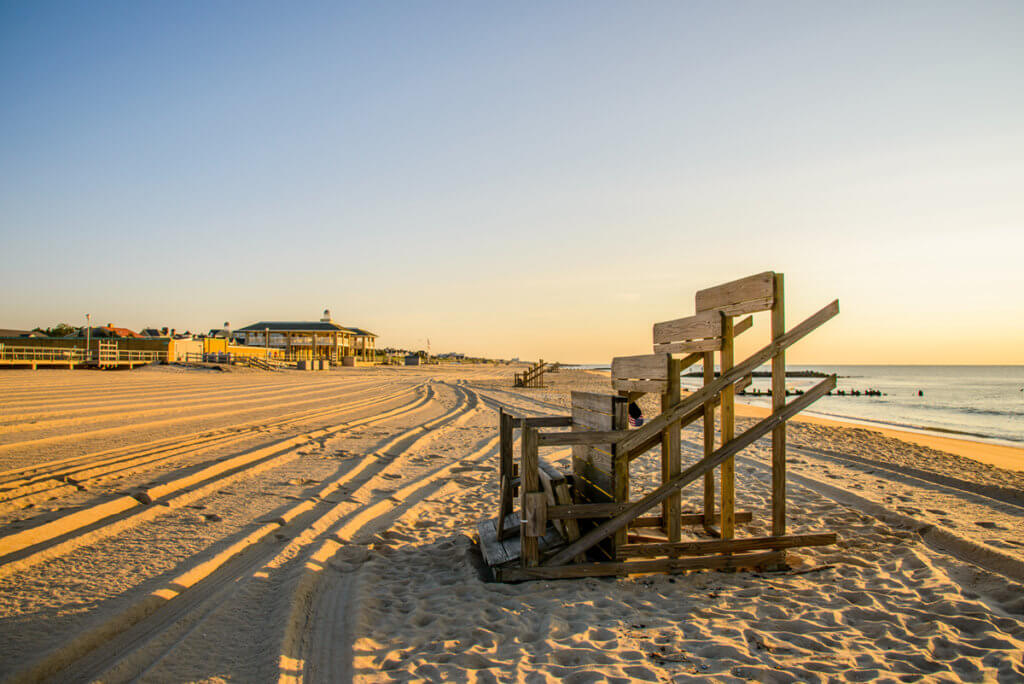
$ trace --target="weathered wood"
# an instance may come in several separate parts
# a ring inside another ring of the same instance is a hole
[[[662,527],[662,520],[661,516],[637,517],[630,523],[629,527],[633,528],[648,527]],[[680,516],[680,522],[682,526],[702,525],[705,520],[704,512],[699,513],[682,513]],[[739,512],[735,512],[735,521],[737,524],[748,523],[753,519],[753,514],[748,511],[743,511]],[[717,523],[721,520],[719,515],[713,515],[710,522]]]
[[[734,535],[735,526],[734,519],[735,497],[735,474],[734,457],[729,457],[721,464],[721,530],[724,538],[731,539]],[[721,441],[724,446],[735,437],[735,412],[734,385],[727,385],[721,391]],[[732,318],[723,314],[723,343],[720,355],[720,370],[724,374],[731,370],[734,364],[734,339]]]
[[[690,340],[658,344],[651,345],[654,353],[667,353],[671,354],[680,353],[692,353],[717,350],[721,347],[721,342],[720,338],[709,338],[711,339]]]
[[[733,281],[696,292],[696,308],[698,312],[717,310],[729,316],[753,313],[770,309],[773,305],[774,287],[774,273],[769,271]]]
[[[780,557],[778,551],[753,554],[740,554],[729,556],[720,555],[694,558],[670,558],[639,561],[629,561],[586,563],[567,565],[547,565],[530,568],[495,568],[495,575],[499,581],[519,581],[535,579],[558,579],[621,575],[635,573],[646,573],[680,571],[684,570],[759,567],[777,564]]]
[[[509,560],[504,547],[500,542],[496,532],[495,523],[491,518],[477,522],[477,527],[480,544],[480,548],[485,562],[490,566],[498,565],[506,562]]]
[[[725,387],[751,372],[780,351],[800,340],[839,312],[839,302],[835,300],[771,343],[758,351],[709,384],[694,392],[669,411],[657,416],[641,427],[630,431],[628,436],[619,443],[619,448],[627,451],[664,430],[665,426],[690,412],[717,394]]]
[[[835,387],[837,377],[833,374],[793,401],[756,424],[741,435],[692,466],[629,506],[626,510],[588,532],[549,559],[546,564],[553,566],[566,562],[579,553],[585,551],[604,539],[625,528],[631,521],[662,501],[675,491],[691,482],[748,446],[779,424],[796,414]]]
[[[681,460],[680,424],[678,421],[670,424],[662,434],[661,443],[662,456],[661,463],[662,482],[667,482],[681,471]],[[677,491],[666,499],[662,504],[662,515],[666,523],[664,529],[670,541],[679,541],[681,535],[679,518],[681,510],[681,494]],[[679,402],[681,397],[679,361],[671,360],[667,391],[661,397],[661,410],[665,411]]]
[[[720,317],[713,312],[703,312],[695,315],[653,324],[652,340],[654,345],[691,340],[721,337],[721,324]]]
[[[572,424],[572,416],[533,416],[531,417],[517,417],[520,426],[524,424],[529,427],[539,428],[556,427],[566,427]]]
[[[703,454],[706,459],[715,451],[715,410],[717,396],[706,401],[701,408],[703,420]],[[704,522],[705,526],[711,525],[713,519],[717,518],[715,511],[715,489],[714,472],[710,471],[704,474],[703,483],[703,506],[705,518]],[[703,370],[703,382],[706,387],[714,381],[714,353],[704,353]]]
[[[513,500],[513,487],[511,482],[514,471],[514,436],[513,432],[514,418],[499,408],[499,479],[500,487],[497,535],[498,540],[504,539],[504,521],[506,516],[512,512]]]
[[[629,503],[629,460],[625,457],[612,445],[613,483],[613,498],[616,503]],[[624,402],[620,402],[613,407],[613,427],[626,433],[628,426],[628,407]],[[618,546],[626,543],[626,529],[624,528],[614,534],[613,546]],[[614,547],[610,552],[614,556]]]
[[[667,385],[667,380],[633,380],[612,378],[611,383],[613,389],[620,391],[632,392],[655,393],[663,393]]]
[[[614,389],[621,391],[664,392],[668,382],[670,356],[666,354],[652,354],[614,358],[611,365],[611,383]]]
[[[528,507],[531,501],[531,495],[540,491],[537,437],[538,433],[536,428],[523,427],[521,437],[521,492],[520,496],[521,508],[521,562],[524,567],[536,566],[539,562],[539,551],[536,536],[529,535],[528,524],[528,518],[530,514]]]
[[[783,422],[772,431],[772,535],[784,535],[786,531],[786,426]],[[785,335],[784,306],[784,274],[776,274],[774,281],[774,305],[771,312],[771,330],[773,339],[780,339]],[[772,409],[776,410],[785,403],[785,352],[780,350],[772,359]]]
[[[572,407],[610,415],[613,413],[613,406],[618,402],[625,402],[623,398],[608,394],[578,391],[571,391],[571,403]]]
[[[782,536],[755,537],[738,539],[704,540],[681,542],[666,542],[632,543],[617,548],[617,558],[624,559],[638,556],[699,555],[714,553],[731,553],[758,550],[830,545],[835,543],[837,538],[836,533],[816,533]]]
[[[585,445],[614,444],[626,437],[625,431],[582,431],[543,433],[538,434],[538,444],[543,447],[575,445]]]
[[[605,431],[610,431],[612,428],[612,413],[600,413],[573,406],[572,409],[573,429],[577,430],[585,428],[590,430]]]
[[[547,525],[547,501],[545,491],[528,492],[523,495],[523,506],[524,514],[522,518],[522,534],[527,537],[536,537],[543,536]]]
[[[614,358],[611,365],[611,374],[612,378],[633,379],[666,380],[669,375],[669,356],[665,354],[649,354]]]

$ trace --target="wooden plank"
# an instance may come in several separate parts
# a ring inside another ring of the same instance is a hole
[[[730,539],[734,536],[735,526],[734,519],[735,497],[735,474],[734,457],[728,457],[721,465],[721,529],[724,539]],[[720,406],[721,416],[721,442],[724,446],[733,439],[735,434],[735,411],[734,386],[728,385],[722,389]],[[734,367],[734,339],[732,318],[723,315],[723,345],[720,354],[720,368],[723,375]]]
[[[540,490],[538,470],[538,458],[537,437],[538,433],[536,428],[524,427],[522,431],[521,440],[521,492],[520,499],[522,511],[520,536],[521,540],[521,560],[523,567],[536,566],[539,562],[539,550],[536,536],[528,535],[528,517],[531,513],[528,509],[531,499],[530,495]]]
[[[551,506],[547,512],[550,519],[579,519],[612,517],[629,507],[629,503],[589,503]]]
[[[708,400],[701,406],[703,421],[703,454],[706,459],[715,451],[715,417],[716,397]],[[710,471],[704,474],[703,483],[703,509],[705,517],[704,524],[709,526],[716,517],[715,510],[715,489],[714,472]],[[703,382],[705,386],[714,382],[714,353],[704,353],[703,368]]]
[[[752,537],[751,538],[691,541],[674,543],[670,542],[635,543],[622,546],[617,549],[617,556],[622,559],[639,556],[698,555],[713,553],[731,553],[758,550],[830,545],[836,543],[837,537],[835,533],[816,533],[782,536]]]
[[[616,379],[665,380],[669,377],[669,356],[665,354],[651,354],[613,358],[611,366],[611,377]]]
[[[696,292],[696,310],[700,312],[712,310],[718,310],[730,316],[753,313],[770,309],[773,305],[774,285],[774,272],[767,271]]]
[[[670,558],[639,561],[625,561],[575,564],[569,565],[547,565],[530,568],[511,567],[494,569],[497,580],[506,582],[538,579],[559,579],[622,575],[624,574],[681,571],[687,570],[759,567],[777,564],[780,556],[777,552],[750,554],[740,554],[729,556],[718,555],[693,558]]]
[[[539,537],[544,535],[547,525],[547,497],[542,488],[541,491],[530,492],[523,494],[523,509],[525,514],[522,518],[522,534],[527,537]]]
[[[772,535],[785,535],[786,531],[786,426],[783,422],[772,431]],[[783,274],[777,274],[774,279],[774,305],[771,312],[771,331],[773,339],[779,339],[785,335],[784,282]],[[772,407],[774,412],[785,403],[785,351],[779,351],[772,359]]]
[[[667,354],[712,351],[720,349],[721,343],[720,337],[711,339],[695,340],[656,344],[654,344],[652,348],[655,353],[669,353]]]
[[[554,427],[566,427],[572,425],[572,420],[571,416],[541,416],[529,417],[517,416],[518,427],[524,424],[529,427],[541,428]]]
[[[795,415],[836,386],[836,376],[832,375],[781,409],[760,421],[741,435],[692,466],[629,506],[626,510],[590,531],[547,561],[552,566],[564,563],[579,553],[585,551],[604,539],[625,528],[631,521],[662,501],[670,494],[701,476],[758,439],[780,423]]]
[[[805,320],[781,337],[759,350],[711,383],[694,392],[672,409],[652,419],[640,428],[629,431],[628,436],[619,443],[619,447],[627,451],[662,431],[668,423],[677,420],[719,393],[721,389],[753,371],[780,351],[800,340],[839,312],[839,302],[835,300]]]
[[[734,326],[734,336],[738,336],[750,329],[753,325],[753,316],[747,316],[747,317],[738,322]]]
[[[611,451],[613,468],[613,495],[615,503],[629,503],[629,460],[624,456],[612,445]],[[624,403],[619,403],[615,407],[612,425],[624,434],[628,434],[628,406]],[[624,527],[613,535],[613,547],[610,552],[614,557],[614,548],[627,543],[627,531]],[[666,356],[666,361],[670,364],[670,358]]]
[[[612,431],[581,430],[583,431],[543,433],[538,434],[538,446],[596,445],[605,444],[603,445],[613,444],[625,438],[627,432],[622,430]]]
[[[572,418],[574,429],[587,428],[592,430],[607,431],[612,430],[612,417],[611,413],[599,413],[574,406],[572,409]]]
[[[622,402],[625,400],[615,395],[599,393],[576,391],[571,391],[571,404],[572,406],[600,413],[612,414],[614,405],[618,402]]]
[[[618,379],[612,378],[611,383],[614,390],[632,392],[657,393],[663,393],[667,386],[667,380],[632,380]]]
[[[661,438],[661,466],[662,482],[666,482],[679,473],[681,468],[680,422],[675,422],[668,425]],[[664,529],[669,541],[680,541],[681,535],[679,516],[681,511],[681,494],[677,491],[662,502],[662,516],[667,522]],[[670,363],[670,373],[667,391],[661,397],[661,411],[669,409],[680,401],[681,394],[679,362],[673,359]]]
[[[496,532],[494,519],[487,519],[478,522],[477,527],[480,544],[480,548],[484,559],[488,566],[493,566],[508,562],[508,558],[503,545],[499,541]]]
[[[514,436],[513,432],[514,418],[499,408],[499,504],[497,532],[497,539],[504,539],[504,519],[512,511],[513,503],[513,488],[511,482],[514,471]]]
[[[630,523],[630,528],[655,527],[662,527],[662,520],[661,516],[638,517]],[[680,516],[680,523],[684,526],[690,526],[703,524],[705,520],[704,512],[698,513],[682,513]],[[748,511],[735,512],[735,522],[739,524],[752,522],[753,514]],[[710,519],[712,524],[720,522],[720,515],[715,515]]]
[[[614,484],[612,478],[612,473],[598,469],[592,462],[581,460],[574,462],[574,475],[577,491],[578,489],[582,503],[601,503],[613,500],[614,490]]]
[[[721,321],[719,316],[713,311],[699,313],[695,315],[664,322],[653,324],[652,340],[654,345],[721,337]]]

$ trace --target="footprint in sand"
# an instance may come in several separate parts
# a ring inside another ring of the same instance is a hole
[[[942,524],[951,527],[958,527],[957,523],[953,520],[948,518],[942,518],[938,521]]]
[[[989,521],[974,521],[974,524],[986,529],[997,530],[1006,529],[996,523]]]
[[[905,513],[909,515],[917,515],[921,513],[921,510],[913,507],[905,506],[898,506],[897,509],[899,511]]]
[[[927,509],[926,508],[927,512],[938,515],[946,515],[947,511],[940,509]]]

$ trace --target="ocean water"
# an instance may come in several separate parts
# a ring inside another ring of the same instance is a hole
[[[837,390],[880,390],[883,396],[826,396],[816,401],[807,413],[897,428],[939,433],[947,436],[1024,446],[1024,366],[882,366],[878,365],[806,366],[791,365],[787,371],[805,370],[838,375]],[[822,378],[788,377],[786,385],[789,390],[809,389]],[[769,406],[769,397],[737,397],[737,401],[753,405]],[[770,386],[770,378],[755,378],[748,391],[755,389],[766,391]],[[701,379],[684,376],[682,382],[684,388],[693,389],[701,386]],[[607,369],[607,365],[593,365],[588,368]],[[758,371],[769,371],[771,366],[764,366]]]

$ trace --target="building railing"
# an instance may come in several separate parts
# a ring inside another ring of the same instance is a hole
[[[95,350],[87,350],[76,347],[51,347],[17,346],[0,343],[0,362],[7,363],[88,363],[101,360],[105,363],[155,363],[167,361],[167,351],[117,349],[103,352],[102,358]]]

